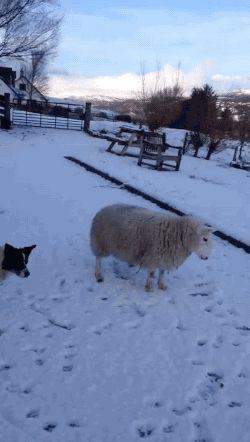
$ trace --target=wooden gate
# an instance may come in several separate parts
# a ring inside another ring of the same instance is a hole
[[[37,127],[48,128],[62,129],[77,130],[81,131],[82,130],[88,131],[91,117],[91,103],[86,103],[86,105],[71,103],[44,101],[21,99],[14,99],[12,105],[12,120],[13,124]]]

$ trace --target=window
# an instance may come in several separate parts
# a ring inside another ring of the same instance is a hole
[[[26,84],[21,84],[20,82],[19,87],[19,89],[22,91],[26,91]]]

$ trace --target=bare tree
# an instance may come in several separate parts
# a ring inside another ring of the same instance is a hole
[[[34,92],[38,89],[41,93],[46,94],[48,91],[48,83],[49,79],[48,78],[47,69],[49,61],[51,54],[48,52],[46,47],[37,52],[33,52],[30,58],[22,67],[21,73],[27,78],[28,82],[26,90],[29,95],[29,99],[32,100]]]
[[[242,159],[242,155],[245,144],[245,143],[250,142],[250,111],[249,107],[245,107],[243,105],[239,111],[238,117],[239,119],[237,123],[236,128],[237,133],[240,144],[239,145],[240,149],[239,150],[239,157],[240,161]]]
[[[155,73],[150,76],[145,74],[144,66],[142,66],[141,73],[141,90],[138,96],[138,107],[141,118],[149,127],[152,130],[165,126],[169,126],[177,117],[180,111],[180,101],[183,94],[183,90],[179,83],[179,67],[178,69],[178,73],[173,86],[166,86],[166,80],[163,75],[159,64]]]
[[[15,58],[23,58],[35,51],[39,51],[41,48],[50,47],[55,44],[56,46],[61,20],[55,13],[55,0],[0,0],[0,58],[4,57]]]

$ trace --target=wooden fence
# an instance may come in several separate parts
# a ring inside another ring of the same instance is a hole
[[[9,129],[12,124],[38,127],[62,129],[81,130],[89,133],[91,117],[91,103],[87,103],[84,105],[73,103],[42,101],[22,99],[15,99],[10,103],[10,94],[5,94],[0,101],[0,127],[3,129]]]
[[[0,99],[0,127],[3,129],[9,129],[11,126],[11,112],[10,95],[9,93],[5,93],[3,99]]]

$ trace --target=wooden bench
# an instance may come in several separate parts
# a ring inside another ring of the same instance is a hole
[[[118,154],[122,156],[126,154],[130,146],[135,145],[140,148],[138,138],[142,134],[141,130],[128,127],[122,126],[117,134],[104,136],[110,143],[109,147],[105,150],[108,152],[114,152],[113,149],[115,145],[120,145],[124,147],[122,149]],[[126,138],[121,135],[124,133],[128,133],[130,137]]]
[[[146,132],[143,137],[141,145],[138,163],[140,167],[143,163],[155,168],[157,170],[168,170],[169,168],[178,171],[180,167],[182,156],[183,151],[183,147],[178,147],[169,145],[166,141],[166,135],[153,132]]]
[[[237,145],[235,148],[233,159],[233,160],[230,164],[230,166],[239,169],[241,169],[249,171],[250,169],[250,149],[246,145],[244,150],[244,145],[240,148],[241,147]],[[245,152],[245,156],[244,154]]]
[[[105,137],[107,140],[111,142],[108,148],[107,147],[107,152],[112,152],[115,145],[117,145],[124,146],[120,153],[118,154],[123,155],[123,151],[129,147],[132,144],[134,136],[133,138],[132,136],[128,139],[127,139],[117,136],[113,135],[115,136],[109,136]]]

